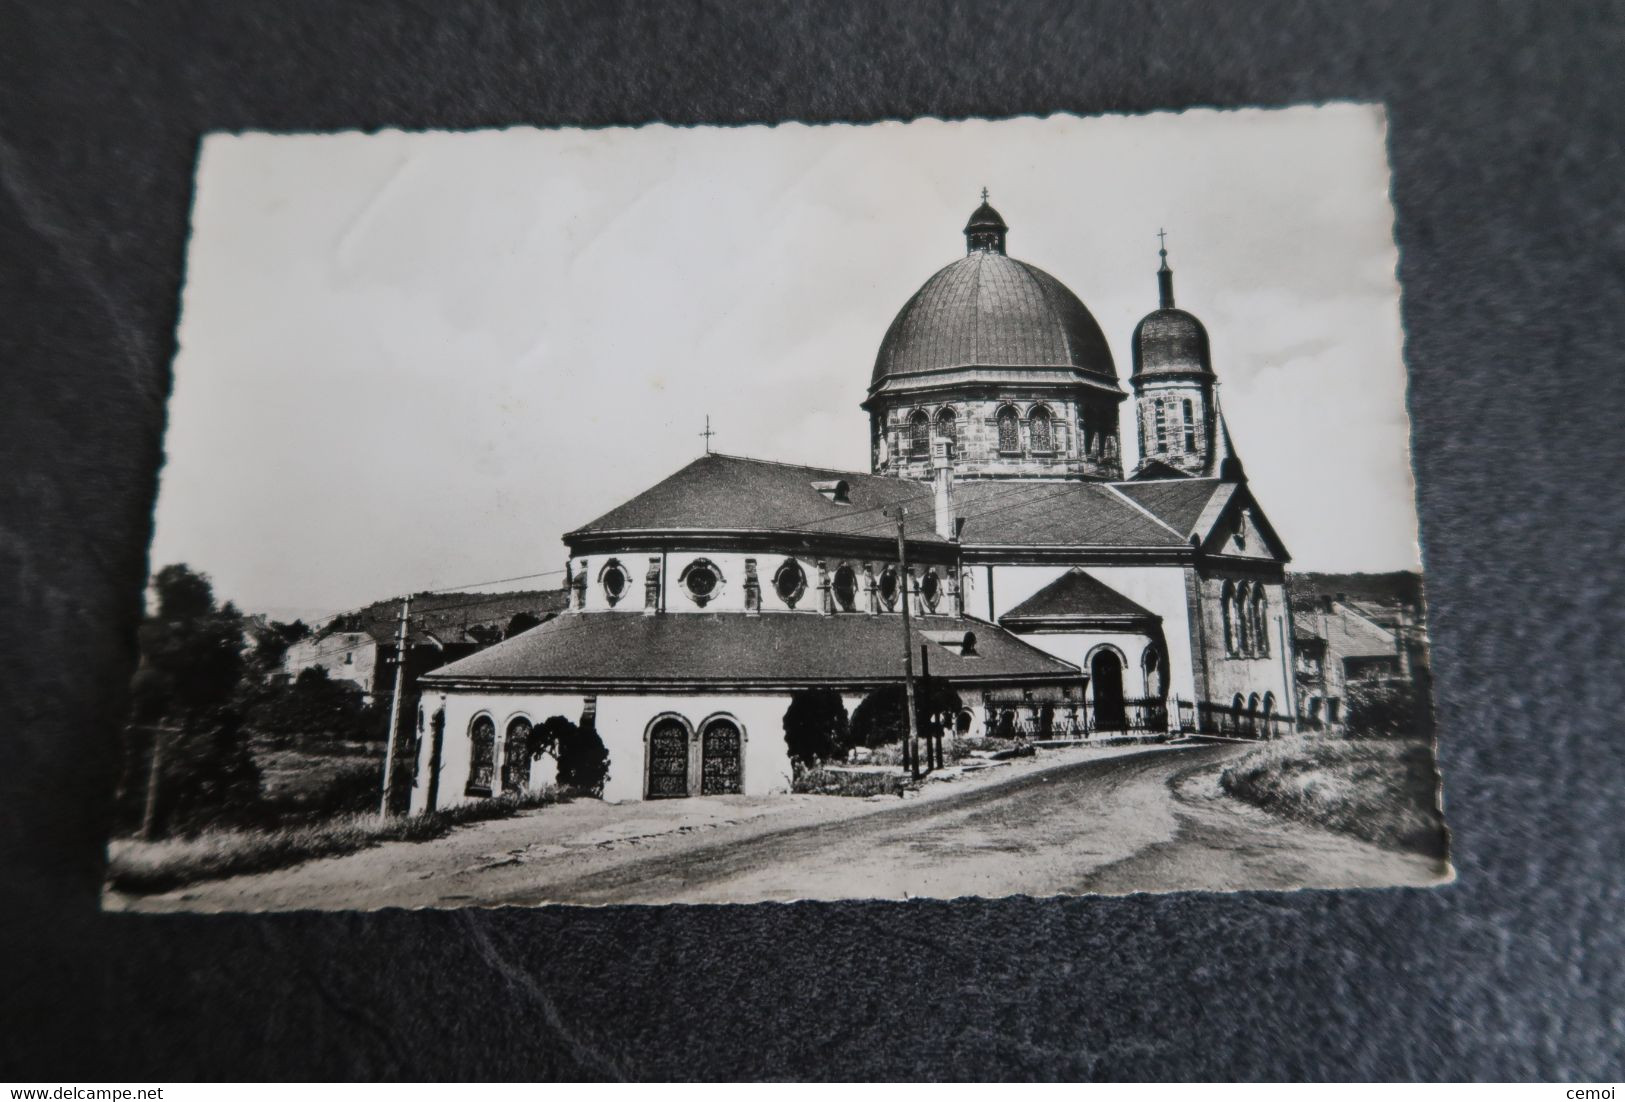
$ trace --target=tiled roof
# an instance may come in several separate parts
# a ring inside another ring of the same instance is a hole
[[[1107,484],[1087,482],[962,481],[954,487],[955,513],[968,519],[961,538],[966,545],[981,547],[1016,546],[1044,546],[1185,548],[1183,536],[1119,496]]]
[[[1014,621],[1049,620],[1135,620],[1154,621],[1158,619],[1153,613],[1111,588],[1080,568],[1073,568],[1000,617],[1001,623],[1008,624]]]
[[[874,684],[902,674],[901,618],[895,615],[788,613],[659,614],[603,612],[568,614],[432,673],[424,682],[516,683],[591,688],[691,685]],[[931,674],[954,681],[1068,679],[1077,676],[1076,668],[1045,653],[992,624],[967,618],[928,615],[912,618],[912,653],[918,665],[921,643],[928,644]],[[962,639],[965,632],[975,632],[977,657],[965,657],[939,641],[944,638]]]
[[[701,457],[654,486],[566,536],[633,530],[803,531],[821,534],[884,538],[895,535],[895,522],[884,515],[883,509],[901,504],[907,507],[907,536],[912,541],[943,542],[935,531],[931,487],[924,482],[714,454]],[[815,482],[846,481],[849,504],[836,504],[813,486]]]
[[[1109,346],[1096,320],[1075,294],[1047,272],[993,251],[978,250],[936,272],[902,308],[884,336],[873,370],[871,388],[891,376],[918,374],[962,365],[1003,366],[1068,366],[1115,382],[1116,373]]]
[[[1130,482],[1114,484],[1117,490],[1188,538],[1192,533],[1214,493],[1222,484],[1220,480],[1211,478],[1181,478],[1164,481]]]

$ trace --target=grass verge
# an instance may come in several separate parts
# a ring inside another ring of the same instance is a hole
[[[523,810],[557,803],[561,798],[552,787],[518,796],[504,796],[463,804],[425,814],[382,819],[371,813],[346,816],[318,824],[259,830],[211,830],[194,835],[149,842],[136,839],[115,839],[108,844],[108,887],[129,894],[153,894],[204,880],[275,870],[315,859],[352,853],[383,842],[398,841],[420,842],[444,836],[460,824],[509,817]]]
[[[1277,814],[1336,830],[1391,848],[1442,858],[1447,855],[1448,837],[1437,804],[1438,775],[1430,742],[1411,739],[1349,739],[1314,735],[1287,739],[1251,752],[1224,769],[1219,780],[1224,792]]]

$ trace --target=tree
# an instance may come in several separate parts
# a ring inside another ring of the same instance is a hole
[[[181,564],[171,564],[154,574],[152,612],[138,628],[140,659],[131,687],[131,719],[143,731],[130,730],[127,745],[132,752],[125,776],[132,787],[144,771],[145,796],[141,830],[149,838],[175,826],[188,826],[222,817],[241,817],[258,799],[259,776],[243,733],[240,714],[229,705],[240,692],[244,669],[243,616],[229,603],[217,607],[209,578]],[[146,749],[145,771],[134,762],[136,748]]]
[[[579,726],[563,716],[554,716],[531,728],[530,747],[532,758],[551,753],[557,762],[558,784],[582,794],[600,798],[609,776],[609,753],[593,725]]]
[[[504,638],[511,638],[523,632],[540,625],[542,621],[530,612],[519,611],[511,618],[504,633]]]
[[[489,646],[501,641],[503,637],[501,629],[493,625],[485,624],[477,624],[465,629],[466,635],[482,646]]]
[[[262,676],[275,672],[281,667],[290,646],[309,637],[311,632],[308,626],[298,619],[290,623],[272,620],[255,633],[254,662]]]
[[[812,768],[825,761],[844,758],[849,747],[851,728],[847,710],[840,694],[830,689],[807,689],[794,692],[783,718],[785,741],[792,761],[803,768]]]
[[[344,741],[371,741],[387,737],[387,718],[381,711],[366,704],[360,689],[349,681],[332,679],[327,668],[318,666],[302,670],[291,684],[268,687],[257,695],[249,713],[250,724],[263,733],[304,738],[323,738]]]
[[[878,688],[865,697],[851,714],[850,743],[873,748],[900,741],[907,733],[906,694],[903,685],[892,683]],[[933,677],[916,678],[915,687],[918,731],[923,735],[931,716],[957,713],[961,706],[960,696],[947,681]]]

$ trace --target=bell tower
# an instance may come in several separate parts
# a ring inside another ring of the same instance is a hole
[[[1139,322],[1132,341],[1133,372],[1130,380],[1136,403],[1136,425],[1140,459],[1134,478],[1146,478],[1217,475],[1224,449],[1222,421],[1218,412],[1208,335],[1203,324],[1193,315],[1175,306],[1172,271],[1167,262],[1166,234],[1159,230],[1159,307]]]

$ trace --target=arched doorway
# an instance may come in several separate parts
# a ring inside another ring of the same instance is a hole
[[[526,717],[515,717],[508,725],[504,744],[503,789],[504,793],[519,793],[530,789],[531,760],[530,745],[531,723]]]
[[[1273,692],[1268,692],[1263,696],[1262,713],[1265,737],[1273,738],[1275,734],[1274,723],[1276,704]]]
[[[1097,730],[1120,731],[1126,728],[1123,685],[1123,663],[1114,651],[1103,648],[1095,653],[1090,662],[1091,683],[1094,699],[1094,725]]]
[[[688,777],[689,737],[687,725],[674,715],[658,719],[648,733],[648,767],[647,798],[652,799],[688,797],[689,793]]]
[[[737,794],[742,791],[742,734],[738,725],[729,718],[715,718],[706,723],[702,733],[701,774],[701,791],[703,795]]]

